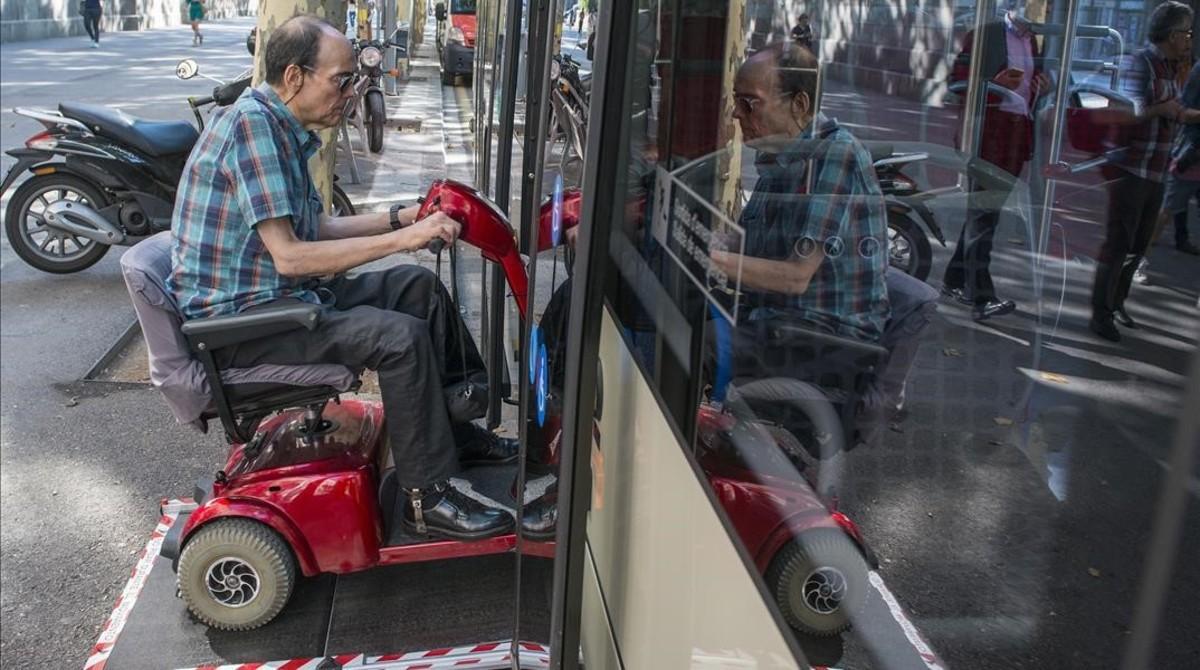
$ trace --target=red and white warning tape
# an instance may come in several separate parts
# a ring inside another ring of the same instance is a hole
[[[329,659],[336,662],[338,667],[344,670],[442,670],[458,668],[470,668],[474,670],[506,670],[511,667],[511,642],[503,641],[460,647],[375,656],[352,654],[335,655],[327,658],[310,658],[258,663],[242,663],[218,666],[202,666],[180,670],[315,670]],[[528,642],[520,642],[521,667],[526,668],[549,667],[549,650],[542,645]]]
[[[138,556],[138,560],[105,625],[84,666],[84,670],[103,670],[114,645],[130,614],[154,564],[165,536],[181,509],[192,503],[184,500],[164,501],[162,514],[146,545]]]
[[[882,578],[877,572],[872,570],[869,574],[869,581],[879,594],[886,605],[892,617],[900,627],[908,641],[924,662],[928,670],[945,670],[945,666],[927,642],[923,639],[915,626],[904,612],[898,601],[887,587]]]

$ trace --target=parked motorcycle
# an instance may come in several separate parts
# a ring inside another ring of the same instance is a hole
[[[891,145],[876,144],[870,147],[873,164],[886,202],[888,221],[888,250],[890,266],[923,281],[928,277],[932,263],[932,249],[928,236],[933,236],[944,247],[946,243],[944,234],[926,203],[932,196],[921,191],[916,181],[902,171],[906,166],[928,160],[929,154],[922,152],[896,153]]]
[[[555,137],[563,137],[566,143],[562,156],[563,166],[571,159],[572,152],[575,159],[582,160],[586,142],[591,80],[580,71],[580,63],[576,61],[568,54],[555,54],[551,67],[551,121],[550,128]]]
[[[17,108],[13,112],[40,122],[45,129],[26,140],[25,146],[5,152],[18,160],[0,184],[0,196],[26,171],[34,174],[16,188],[5,212],[5,234],[15,253],[31,266],[48,273],[65,274],[78,272],[98,262],[113,245],[128,246],[170,227],[175,195],[187,159],[200,133],[188,122],[144,120],[107,107],[63,101],[56,110]],[[211,95],[187,100],[197,119],[198,129],[204,129],[203,107],[231,105],[251,83],[248,72],[231,83],[219,81]],[[334,215],[354,213],[344,193],[334,185]],[[177,75],[187,80],[197,75],[200,68],[189,58],[178,65]]]
[[[373,153],[382,152],[384,131],[386,124],[386,110],[381,83],[383,74],[384,45],[376,40],[355,40],[354,45],[359,65],[359,74],[355,84],[354,113],[359,114],[366,129],[369,150]]]

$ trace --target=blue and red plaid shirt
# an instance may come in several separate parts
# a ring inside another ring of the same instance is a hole
[[[1167,60],[1157,46],[1150,45],[1128,56],[1122,66],[1119,84],[1119,92],[1133,100],[1135,114],[1141,115],[1147,107],[1179,98],[1180,90],[1176,77],[1176,63]],[[1176,123],[1172,118],[1155,117],[1129,127],[1127,133],[1128,148],[1123,158],[1117,165],[1134,175],[1150,181],[1163,182],[1166,174]]]
[[[880,340],[889,312],[885,275],[888,265],[886,207],[868,150],[834,120],[819,115],[785,151],[774,155],[761,155],[755,163],[760,176],[739,221],[745,230],[745,255],[775,260],[795,260],[821,249],[826,255],[804,294],[750,293],[751,319],[786,318],[807,321],[844,336],[871,342]]]
[[[308,160],[322,145],[316,134],[306,130],[269,85],[247,89],[233,105],[217,115],[202,133],[184,168],[173,214],[172,272],[167,283],[186,319],[233,314],[249,307],[287,297],[320,303],[309,281],[281,276],[254,226],[265,220],[288,216],[300,240],[317,240],[323,204],[308,171]]]

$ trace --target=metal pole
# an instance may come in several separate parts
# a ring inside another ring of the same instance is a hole
[[[628,122],[624,73],[631,53],[632,25],[637,7],[635,0],[608,0],[601,5],[597,28],[596,59],[591,118],[583,177],[583,204],[570,309],[563,403],[562,442],[550,637],[551,667],[566,670],[577,670],[580,666],[580,635],[587,514],[590,507],[592,433],[596,401],[599,352],[599,326],[602,312],[612,230],[622,215],[628,153]]]
[[[962,147],[961,152],[969,158],[977,154],[981,135],[983,113],[985,109],[986,93],[986,82],[982,81],[982,63],[984,52],[984,28],[989,19],[994,18],[995,0],[979,0],[976,5],[976,10],[969,70],[967,94],[964,103],[964,112],[961,124]],[[961,180],[964,175],[960,175],[960,186]]]
[[[516,92],[516,81],[519,70],[520,38],[524,0],[507,0],[510,4],[503,45],[503,66],[499,137],[496,168],[495,202],[506,214],[510,214],[510,196],[512,153]],[[508,362],[505,358],[503,337],[505,311],[498,307],[504,304],[505,297],[504,292],[505,281],[502,269],[493,263],[490,300],[491,306],[488,336],[489,345],[488,361],[489,389],[494,390],[489,395],[488,427],[493,428],[500,422],[502,395],[496,391],[501,388]]]

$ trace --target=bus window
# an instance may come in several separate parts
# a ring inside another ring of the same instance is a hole
[[[1050,0],[822,2],[643,0],[612,28],[627,32],[621,189],[616,194],[606,312],[680,441],[654,448],[682,449],[799,662],[850,667],[1005,667],[1034,660],[1079,667],[1139,666],[1183,667],[1196,644],[1155,645],[1185,634],[1185,599],[1160,588],[1146,568],[1147,528],[1162,534],[1155,565],[1172,565],[1171,582],[1195,591],[1176,559],[1197,551],[1195,505],[1185,518],[1163,503],[1193,472],[1171,479],[1193,445],[1175,441],[1198,329],[1193,196],[1200,181],[1190,127],[1199,116],[1200,68],[1192,69],[1194,14],[1186,4]],[[1111,631],[1084,625],[1100,617]]]

